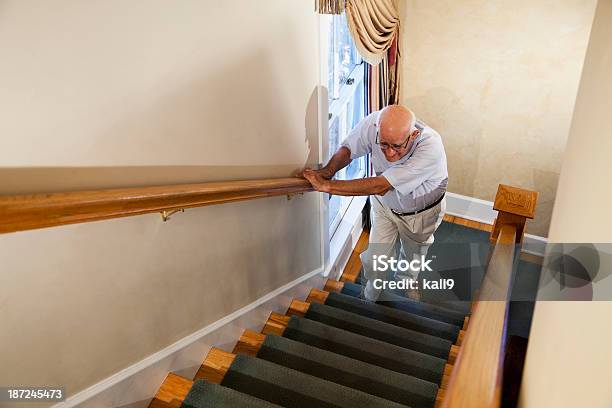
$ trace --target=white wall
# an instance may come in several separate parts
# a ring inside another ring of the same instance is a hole
[[[311,1],[129,1],[7,1],[0,2],[0,45],[3,55],[0,67],[0,138],[0,194],[263,177],[287,176],[295,169],[318,162],[317,87],[318,81],[318,23]],[[63,384],[71,395],[163,348],[321,265],[318,197],[311,193],[289,201],[281,197],[187,210],[166,223],[151,215],[4,235],[0,235],[0,384]]]
[[[612,98],[612,0],[600,0],[598,4],[577,99],[552,218],[549,239],[557,243],[612,243],[612,220],[609,216],[609,204],[612,199],[612,192],[609,187],[610,157],[612,150],[612,123],[609,118]],[[557,407],[577,407],[602,408],[612,406],[612,390],[610,386],[610,368],[612,364],[612,327],[609,323],[612,315],[612,301],[579,302],[575,301],[541,301],[536,303],[519,405],[524,408]],[[612,253],[601,257],[601,269],[610,272]]]
[[[527,233],[543,236],[547,234],[558,180],[596,0],[516,0],[512,1],[496,0],[403,0],[402,5],[402,102],[442,135],[447,153],[449,170],[449,191],[493,202],[499,183],[505,183],[539,192],[536,219],[528,223]]]

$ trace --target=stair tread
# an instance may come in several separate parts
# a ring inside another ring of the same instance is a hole
[[[411,299],[388,292],[383,292],[382,299],[374,304],[406,312],[421,316],[440,321],[461,327],[464,318],[466,314],[459,311],[447,308],[437,305]],[[346,282],[339,294],[355,298],[359,298],[363,286],[356,283]]]
[[[378,366],[318,348],[283,337],[268,334],[257,354],[257,357],[330,381],[396,402],[409,405],[414,408],[430,408],[434,406],[439,387],[436,384]]]
[[[332,408],[352,408],[356,406],[365,406],[375,408],[393,408],[406,407],[404,405],[372,395],[273,363],[262,359],[241,354],[236,357],[224,379],[222,385],[285,407],[296,408],[327,407]]]
[[[233,389],[201,380],[197,380],[192,387],[182,404],[180,408],[276,408],[280,406],[258,398],[240,392]]]
[[[293,316],[289,321],[284,331],[283,336],[309,345],[392,370],[432,382],[439,385],[441,382],[446,360],[375,339],[350,332],[312,320]]]
[[[305,318],[313,320],[345,330],[402,347],[438,357],[443,359],[447,359],[452,345],[451,341],[443,338],[391,324],[380,320],[364,316],[360,314],[366,308],[353,308],[350,312],[344,309],[316,303],[312,303],[305,314]],[[341,302],[337,302],[341,306],[345,306]],[[356,310],[356,314],[351,311]]]

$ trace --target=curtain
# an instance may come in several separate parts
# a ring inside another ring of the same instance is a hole
[[[399,30],[399,15],[397,9],[391,0],[347,0],[346,5],[346,14],[348,26],[354,40],[357,48],[363,59],[372,65],[376,65],[381,63],[385,55],[390,48]]]
[[[400,30],[399,14],[396,0],[315,0],[316,8],[319,13],[326,14],[340,14],[345,11],[350,33],[361,56],[370,65],[366,70],[366,82],[368,86],[368,102],[367,106],[369,113],[378,110],[390,104],[395,104],[399,103],[400,69],[400,54],[398,41]]]

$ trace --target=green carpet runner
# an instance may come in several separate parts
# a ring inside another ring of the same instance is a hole
[[[274,335],[268,335],[258,353],[257,357],[324,379],[383,398],[417,408],[433,407],[439,389],[435,384],[338,354]]]
[[[294,317],[290,319],[283,336],[303,343],[395,371],[413,376],[440,385],[446,360],[411,350],[379,340],[353,333],[309,319]]]
[[[248,395],[227,387],[198,380],[194,384],[182,405],[183,408],[276,408],[281,406]]]
[[[360,314],[352,313],[340,308],[333,307],[316,303],[312,303],[304,317],[331,326],[399,346],[405,348],[438,357],[447,360],[452,344],[449,340],[391,324],[364,316]],[[410,325],[424,331],[429,329],[436,324],[445,324],[432,321],[432,325],[427,324],[425,328],[421,325]],[[387,316],[380,313],[370,313],[384,318]],[[364,309],[355,308],[358,313]],[[440,333],[447,334],[446,332],[435,330]],[[402,324],[406,321],[398,319]],[[371,305],[379,308],[383,307],[376,305]]]
[[[459,302],[459,307],[448,307],[417,301],[389,293],[378,303],[367,302],[359,298],[362,288],[359,284],[346,282],[341,293],[330,293],[324,304],[311,303],[304,317],[290,317],[282,336],[267,335],[255,358],[238,353],[220,385],[196,381],[183,403],[183,408],[236,407],[272,408],[279,407],[311,408],[398,407],[431,408],[435,405],[451,345],[456,341],[464,320],[465,312],[469,311],[469,302]],[[441,250],[448,256],[449,268],[457,266],[454,258],[464,259],[465,247],[457,246],[453,251],[442,244],[453,242],[488,242],[487,234],[444,222],[436,233],[436,242],[430,250],[434,255]],[[484,254],[479,264],[474,267],[476,272],[485,259]]]
[[[354,297],[336,293],[330,293],[324,305],[326,305],[391,324],[397,326],[449,340],[455,342],[462,325],[457,326],[441,321],[413,314],[370,302]]]
[[[265,360],[244,355],[238,355],[222,381],[222,385],[250,395],[285,407],[298,408],[310,408],[314,407],[329,408],[352,408],[359,407],[382,408],[398,408],[406,406],[367,393],[297,371]]]
[[[390,293],[385,292],[382,299],[377,304],[400,310],[420,316],[448,323],[455,326],[462,327],[465,315],[460,312],[435,305],[410,299]],[[349,296],[357,298],[360,296],[363,286],[355,283],[345,282],[342,290],[341,295]],[[333,297],[337,298],[340,294],[332,293]]]

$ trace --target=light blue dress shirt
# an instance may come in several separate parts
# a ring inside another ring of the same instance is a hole
[[[446,191],[448,179],[447,162],[444,147],[440,136],[436,131],[417,119],[416,127],[422,132],[413,143],[408,153],[396,162],[388,162],[376,141],[378,122],[380,110],[369,115],[358,123],[341,145],[346,147],[351,151],[351,160],[371,153],[371,160],[376,175],[381,175],[386,178],[393,188],[380,198],[384,205],[398,212],[406,213],[420,210],[439,199]]]

